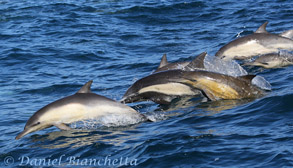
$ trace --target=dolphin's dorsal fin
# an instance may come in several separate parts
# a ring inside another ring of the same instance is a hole
[[[247,75],[243,76],[240,76],[239,78],[246,81],[251,82],[254,77],[256,77],[256,75]]]
[[[88,81],[83,87],[82,85],[81,89],[76,93],[91,93],[91,85],[93,82],[93,80]]]
[[[199,68],[204,69],[204,60],[207,54],[207,52],[203,52],[200,54],[185,67],[187,70],[191,70]]]
[[[285,31],[279,34],[280,36],[285,37],[291,39],[293,39],[293,30],[289,30]]]
[[[161,59],[161,60],[160,64],[158,68],[160,68],[167,65],[168,63],[166,54],[164,54]]]
[[[269,33],[266,31],[266,27],[268,23],[268,21],[267,21],[259,27],[255,32],[256,33]]]

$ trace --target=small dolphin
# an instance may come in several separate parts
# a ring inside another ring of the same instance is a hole
[[[277,52],[281,49],[291,51],[293,50],[293,40],[289,38],[291,37],[292,39],[293,34],[293,30],[290,30],[280,34],[272,34],[267,32],[266,29],[268,22],[265,22],[263,25],[258,28],[256,32],[250,35],[244,36],[232,41],[221,48],[220,49],[215,55],[224,59],[245,59],[250,58],[254,56],[260,55]]]
[[[126,103],[130,103],[140,101],[150,100],[159,104],[169,104],[173,99],[184,96],[190,96],[201,95],[200,91],[179,82],[182,80],[182,73],[185,71],[179,70],[170,70],[168,71],[163,71],[152,74],[137,81],[127,90],[120,102]]]
[[[280,53],[272,53],[259,56],[259,57],[252,62],[245,63],[244,65],[259,66],[266,68],[278,68],[290,65],[293,65],[293,54],[288,53],[284,53],[278,52]]]
[[[226,99],[234,99],[253,98],[262,95],[263,91],[256,86],[251,83],[251,81],[256,75],[249,75],[238,77],[234,77],[213,72],[210,72],[202,70],[187,71],[179,70],[170,70],[156,73],[141,79],[134,83],[126,92],[123,97],[121,101],[127,103],[138,101],[146,100],[148,99],[160,104],[165,104],[170,102],[174,98],[188,95],[189,96],[196,96],[201,95],[201,93],[211,100]]]
[[[167,61],[167,57],[166,54],[163,55],[159,66],[155,72],[154,73],[162,71],[178,69],[185,70],[203,69],[204,69],[204,61],[205,57],[207,54],[207,52],[202,52],[204,53],[199,54],[195,59],[190,62],[187,61],[183,62],[170,63]]]
[[[79,121],[93,119],[109,115],[118,115],[129,116],[137,120],[138,122],[146,119],[146,117],[130,107],[115,101],[91,92],[90,88],[93,81],[91,80],[84,85],[78,92],[73,95],[60,99],[47,105],[39,110],[30,117],[25,126],[23,131],[17,135],[15,139],[19,139],[28,134],[32,132],[38,131],[49,127],[54,126],[62,130],[70,130],[71,128],[66,125],[74,122]]]

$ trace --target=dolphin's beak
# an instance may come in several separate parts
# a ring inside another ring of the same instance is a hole
[[[119,102],[125,104],[126,103],[130,103],[131,99],[131,97],[127,96],[123,97]]]
[[[256,64],[253,62],[247,62],[242,65],[244,66],[252,66]]]
[[[125,99],[127,98],[124,97],[120,100],[118,101],[121,103],[125,103]]]
[[[131,103],[135,101],[137,98],[135,97],[139,95],[136,93],[128,94],[126,93],[119,102],[121,103],[125,103],[123,104],[127,103]]]
[[[36,131],[50,127],[51,126],[45,125],[41,125],[38,123],[32,126],[25,126],[24,130],[15,137],[16,140],[19,139],[28,134]]]
[[[15,137],[16,141],[17,140],[30,133],[31,132],[33,132],[28,129],[26,129],[24,130]]]

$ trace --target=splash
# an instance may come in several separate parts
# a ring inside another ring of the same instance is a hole
[[[220,73],[226,75],[237,77],[238,76],[243,76],[248,74],[247,71],[242,68],[236,61],[232,60],[223,60],[219,58],[208,55],[205,57],[204,64],[205,70],[212,72]]]
[[[220,73],[222,74],[236,77],[241,76],[248,75],[247,71],[242,68],[236,61],[232,60],[223,60],[219,58],[207,55],[205,58],[204,62],[205,70],[212,72]],[[267,90],[271,90],[271,86],[269,82],[265,80],[266,79],[261,76],[257,76],[253,78],[252,83],[254,85],[262,89]]]
[[[150,121],[155,122],[163,120],[166,120],[167,118],[167,116],[162,112],[151,112],[153,113],[148,113],[146,116]]]
[[[269,82],[265,80],[265,78],[261,76],[257,76],[253,78],[252,83],[254,85],[264,90],[269,90],[267,91],[271,90],[271,86]]]
[[[71,128],[80,129],[96,129],[100,127],[115,127],[128,126],[136,124],[141,122],[145,120],[140,116],[138,115],[126,115],[128,116],[122,115],[108,115],[96,119],[86,120],[75,122],[71,124],[70,125]]]

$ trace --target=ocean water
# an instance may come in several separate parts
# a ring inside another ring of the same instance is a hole
[[[74,93],[88,80],[94,80],[91,91],[118,101],[130,85],[135,81],[149,74],[158,67],[162,54],[166,53],[170,62],[190,60],[203,51],[207,51],[210,55],[214,55],[218,49],[235,38],[253,33],[264,21],[269,21],[267,30],[275,34],[293,28],[292,22],[293,14],[293,2],[289,0],[232,1],[224,0],[201,0],[197,1],[153,0],[140,1],[92,0],[82,1],[60,0],[45,1],[29,0],[20,1],[12,0],[0,0],[0,107],[1,111],[0,130],[2,134],[0,138],[0,167],[238,167],[293,167],[293,66],[278,69],[244,68],[251,74],[260,75],[270,82],[272,90],[263,97],[253,100],[225,100],[213,102],[203,102],[196,98],[189,100],[180,100],[167,106],[158,105],[152,102],[131,103],[130,106],[151,117],[156,118],[156,122],[147,122],[121,127],[98,126],[93,129],[85,129],[73,131],[61,131],[54,127],[32,133],[19,140],[14,139],[17,134],[21,132],[30,116],[39,109],[51,102]]]

